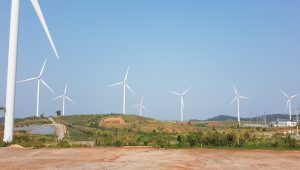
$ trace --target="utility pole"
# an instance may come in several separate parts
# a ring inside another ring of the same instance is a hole
[[[264,123],[266,127],[266,112],[264,112]]]
[[[299,106],[297,110],[299,111],[297,112],[296,112],[297,126],[297,131],[296,132],[298,137],[299,133],[298,127],[299,125],[299,115],[300,107],[300,103]]]
[[[296,113],[296,120],[298,124],[299,121],[299,117],[300,107],[300,103]]]
[[[252,117],[252,113],[250,111],[250,124],[252,124],[252,119],[251,121]]]

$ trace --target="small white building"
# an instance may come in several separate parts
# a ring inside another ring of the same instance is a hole
[[[289,121],[278,121],[270,123],[275,127],[296,127],[297,126],[297,122]]]
[[[287,122],[286,123],[287,127],[296,127],[297,126],[297,122],[289,121]]]

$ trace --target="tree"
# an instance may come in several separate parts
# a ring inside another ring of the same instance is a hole
[[[5,113],[6,112],[6,108],[4,107],[0,107],[0,111]]]
[[[60,116],[61,114],[61,110],[58,110],[54,113],[56,113],[56,116]]]
[[[1,112],[5,113],[3,114],[5,118],[6,108],[4,107],[0,107],[0,112]],[[1,115],[0,113],[0,117],[3,117]]]

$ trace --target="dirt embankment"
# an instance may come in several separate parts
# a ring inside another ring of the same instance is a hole
[[[228,150],[206,149],[158,149],[147,147],[123,147],[121,148],[80,148],[58,149],[26,149],[0,148],[0,164],[2,169],[123,169],[196,169],[251,169],[270,169],[274,170],[279,169],[300,169],[300,151],[277,151],[255,150]]]
[[[99,121],[99,126],[102,127],[116,127],[125,126],[125,122],[123,118],[121,117],[110,117],[108,118],[104,118]]]

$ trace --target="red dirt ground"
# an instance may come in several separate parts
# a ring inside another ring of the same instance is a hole
[[[280,151],[258,150],[232,150],[210,149],[158,149],[147,147],[123,147],[119,148],[79,148],[57,149],[44,149],[0,148],[0,169],[45,169],[50,170],[89,169],[93,170],[98,169],[139,169],[137,170],[146,169],[156,170],[161,169],[226,169],[230,170],[237,169],[268,169],[272,170],[277,169],[300,169],[300,151]]]

